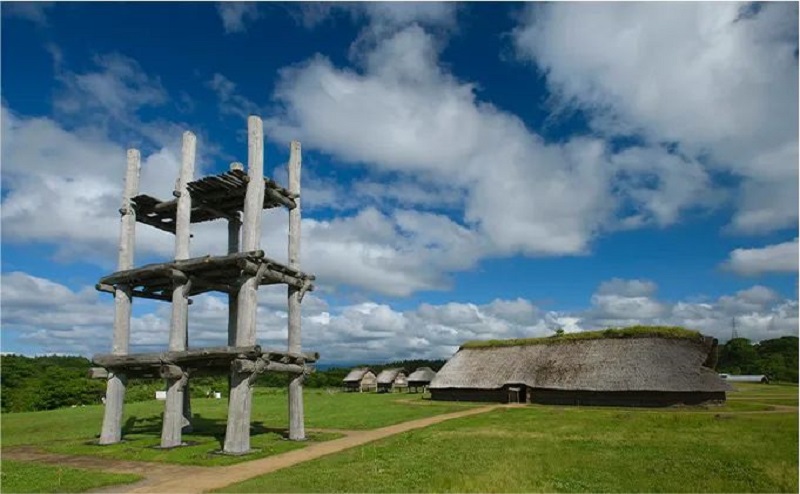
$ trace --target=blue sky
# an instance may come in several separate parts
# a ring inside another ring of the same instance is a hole
[[[304,302],[304,344],[331,362],[379,361],[388,358],[447,357],[466,339],[547,335],[558,327],[573,331],[632,324],[679,324],[727,340],[735,317],[739,334],[756,340],[797,333],[798,109],[797,6],[793,4],[681,3],[654,4],[290,3],[12,3],[2,4],[2,351],[92,354],[110,348],[112,303],[92,288],[97,279],[115,268],[119,201],[127,146],[143,150],[142,192],[167,198],[176,178],[181,132],[191,130],[198,135],[198,175],[219,172],[246,156],[245,119],[249,113],[265,118],[267,174],[285,183],[289,140],[303,144],[303,267],[319,276],[318,290]],[[134,351],[155,350],[166,344],[168,306],[136,300],[131,344]],[[220,295],[198,296],[190,315],[190,340],[198,345],[223,343],[226,309]],[[266,346],[285,346],[285,294],[275,287],[261,290],[259,339]],[[140,225],[137,234],[137,264],[170,258],[172,237]],[[262,243],[270,256],[285,259],[286,213],[265,213]],[[225,225],[205,224],[196,228],[192,255],[224,252]]]

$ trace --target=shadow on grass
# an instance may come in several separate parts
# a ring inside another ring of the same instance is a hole
[[[192,417],[192,430],[189,435],[205,437],[212,437],[219,443],[220,448],[224,447],[226,428],[226,421],[222,419],[212,419],[195,413]],[[144,417],[132,416],[128,418],[122,428],[123,437],[129,434],[136,434],[160,436],[162,428],[162,420],[163,414],[153,414]],[[266,427],[263,422],[251,422],[251,437],[270,433],[278,435],[284,439],[288,439],[288,431],[284,428]]]

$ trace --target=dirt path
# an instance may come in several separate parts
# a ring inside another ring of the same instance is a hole
[[[200,472],[194,470],[188,475],[179,475],[168,479],[160,478],[157,482],[152,479],[127,486],[120,486],[116,492],[151,493],[198,493],[216,489],[257,476],[272,472],[304,462],[401,433],[458,418],[487,412],[503,405],[492,405],[415,420],[372,430],[354,432],[342,438],[314,444],[302,449],[230,466],[202,468]]]

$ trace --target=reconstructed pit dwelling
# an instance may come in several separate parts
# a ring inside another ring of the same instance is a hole
[[[430,382],[431,397],[435,400],[509,402],[575,405],[652,406],[689,405],[724,402],[730,386],[721,379],[713,369],[716,362],[717,340],[699,333],[675,328],[664,330],[643,328],[634,330],[624,329],[579,333],[557,337],[466,342]]]
[[[96,288],[115,295],[115,313],[111,354],[95,355],[92,362],[101,367],[90,370],[91,377],[107,379],[105,410],[99,444],[104,445],[120,442],[125,387],[129,378],[161,378],[166,380],[167,391],[160,447],[169,448],[182,445],[182,433],[192,430],[188,378],[200,375],[230,375],[229,406],[223,452],[230,454],[244,454],[250,451],[250,425],[253,381],[261,372],[283,372],[292,376],[289,385],[289,440],[305,440],[302,388],[304,378],[320,355],[301,352],[301,302],[305,293],[313,288],[314,276],[299,271],[301,147],[299,142],[291,142],[288,169],[289,190],[264,177],[264,147],[263,121],[252,115],[248,119],[248,166],[246,174],[241,163],[233,163],[229,172],[194,180],[196,137],[190,131],[183,134],[181,166],[173,200],[163,201],[147,195],[138,195],[140,152],[134,148],[127,151],[127,169],[122,203],[118,271],[102,278]],[[168,351],[161,353],[129,353],[131,306],[135,297],[167,301],[172,303]],[[228,294],[227,346],[189,349],[188,310],[192,296],[212,291]],[[260,285],[286,284],[288,288],[288,351],[263,350],[256,342],[257,289]],[[175,235],[175,255],[173,261],[133,268],[135,226],[138,221]],[[289,210],[288,266],[269,258],[260,247],[262,209],[285,207]],[[228,255],[189,258],[190,224],[224,218],[228,223]]]

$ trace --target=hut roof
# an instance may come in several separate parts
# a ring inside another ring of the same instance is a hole
[[[364,366],[364,368],[355,368],[351,370],[348,374],[343,380],[343,382],[356,382],[361,381],[366,373],[372,370]]]
[[[498,340],[474,340],[465,342],[460,348],[476,348],[522,346],[546,344],[559,344],[566,341],[583,340],[644,338],[657,337],[672,339],[683,339],[701,341],[705,338],[698,332],[679,327],[651,326],[632,326],[624,328],[611,328],[603,330],[568,333],[559,336]]]
[[[704,365],[716,351],[716,339],[707,337],[673,338],[651,333],[647,338],[640,334],[635,337],[585,338],[559,338],[550,344],[530,344],[478,346],[464,345],[444,366],[430,384],[430,389],[455,388],[496,389],[508,384],[522,384],[536,388],[597,391],[726,391],[732,388],[713,371]]]
[[[436,376],[436,372],[429,367],[420,367],[414,372],[408,376],[408,381],[413,382],[429,382]]]
[[[377,377],[377,384],[388,384],[393,383],[397,376],[401,372],[406,372],[401,368],[384,369]]]

